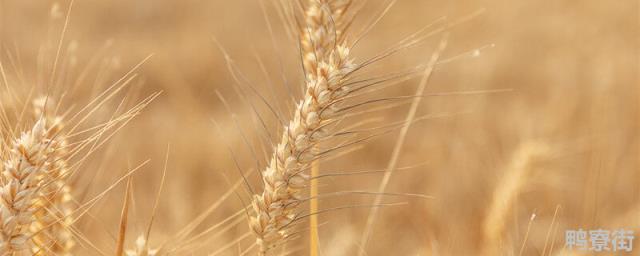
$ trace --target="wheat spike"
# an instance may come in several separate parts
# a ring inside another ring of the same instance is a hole
[[[2,173],[1,202],[0,207],[2,228],[0,232],[0,255],[11,255],[29,248],[29,240],[31,235],[29,229],[36,219],[34,213],[37,209],[38,203],[42,199],[41,188],[41,177],[46,176],[49,171],[55,168],[56,156],[56,143],[47,137],[46,121],[40,118],[30,131],[22,133],[20,137],[15,139],[4,163]]]
[[[45,97],[41,97],[33,101],[34,115],[39,118],[44,118],[51,127],[47,127],[46,139],[52,142],[50,147],[54,148],[52,159],[57,160],[52,163],[52,167],[42,178],[42,184],[51,183],[41,188],[41,198],[36,202],[38,210],[34,213],[35,220],[31,227],[31,232],[35,233],[33,239],[34,245],[32,248],[33,255],[46,255],[50,254],[61,255],[69,255],[75,244],[70,228],[72,223],[71,187],[63,179],[68,175],[69,169],[67,161],[68,153],[66,139],[58,134],[63,128],[62,117],[52,115],[46,111],[46,105],[53,103]]]
[[[344,30],[346,25],[344,17],[348,9],[352,2],[351,0],[309,0],[304,16],[305,23],[300,29],[301,36],[300,41],[304,67],[307,74],[316,72],[319,63],[324,61],[331,53],[335,45],[340,44],[344,41]]]
[[[268,166],[263,172],[263,179],[264,191],[259,195],[255,195],[252,204],[256,214],[251,217],[250,225],[257,238],[261,256],[282,241],[290,234],[291,225],[297,215],[297,209],[302,197],[302,190],[308,185],[309,175],[304,173],[316,156],[313,150],[318,141],[330,135],[326,124],[341,114],[338,103],[348,95],[350,91],[349,87],[344,85],[350,73],[355,70],[356,66],[349,57],[349,49],[343,45],[338,45],[335,49],[331,50],[328,58],[317,65],[316,74],[308,77],[304,99],[297,104],[293,120],[286,126],[280,142],[277,146]]]
[[[312,77],[316,75],[318,63],[325,61],[328,54],[335,44],[343,42],[344,23],[343,18],[348,8],[351,4],[351,0],[309,0],[304,15],[305,24],[300,29],[300,41],[305,77]],[[318,215],[310,215],[309,228],[310,255],[314,256],[318,255]],[[310,193],[309,212],[318,212],[318,181],[314,179],[310,183]],[[312,162],[311,167],[311,176],[319,176],[320,172],[320,162],[317,160]]]
[[[549,147],[545,144],[530,141],[522,144],[513,155],[506,169],[506,174],[499,182],[493,196],[493,200],[490,206],[485,220],[483,229],[487,245],[484,249],[484,255],[498,255],[500,252],[501,242],[505,232],[506,226],[506,222],[517,197],[524,186],[531,172],[531,165],[533,161],[549,154]]]
[[[148,245],[147,240],[144,236],[145,235],[140,235],[136,240],[136,245],[134,249],[126,251],[126,256],[153,256],[157,255],[158,250],[154,249],[150,249]]]

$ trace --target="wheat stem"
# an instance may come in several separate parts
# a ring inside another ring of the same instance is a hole
[[[313,214],[310,218],[310,256],[318,256],[319,249],[318,216]],[[310,179],[310,205],[309,212],[318,212],[318,179]],[[317,177],[320,173],[320,165],[319,160],[312,161],[311,173],[311,177]]]
[[[412,103],[397,141],[394,147],[393,152],[385,173],[379,186],[377,192],[380,194],[374,199],[374,204],[380,204],[382,201],[382,195],[385,191],[393,172],[397,167],[397,163],[409,129],[412,122],[414,121],[417,109],[421,101],[421,97],[415,97],[412,101]],[[441,53],[443,52],[447,45],[447,35],[441,41],[437,50],[432,55],[419,85],[416,92],[416,95],[422,95],[426,89],[427,84]],[[377,219],[378,209],[376,208],[372,208],[366,223],[365,230],[361,239],[359,255],[363,256],[366,252],[365,250],[371,234],[376,217]]]

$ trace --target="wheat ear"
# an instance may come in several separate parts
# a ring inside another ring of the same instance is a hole
[[[2,186],[0,190],[1,201],[0,208],[0,219],[2,226],[0,233],[0,255],[12,255],[29,248],[31,234],[29,229],[36,219],[34,213],[37,209],[37,202],[41,200],[40,179],[48,173],[55,165],[57,155],[55,145],[47,136],[46,121],[40,118],[30,131],[22,133],[20,137],[14,140],[5,160],[2,172]]]
[[[305,23],[300,29],[300,33],[301,37],[300,41],[304,67],[307,74],[316,72],[319,63],[323,62],[331,53],[335,45],[342,43],[344,40],[344,32],[346,25],[344,17],[348,9],[352,5],[352,0],[308,0],[308,5],[305,11],[304,17]]]
[[[153,256],[157,255],[158,250],[149,248],[147,240],[144,235],[140,235],[136,240],[135,245],[136,245],[134,249],[128,250],[126,252],[126,256]]]
[[[300,28],[300,39],[301,51],[305,73],[305,77],[312,77],[316,75],[318,63],[325,61],[327,55],[336,43],[342,43],[343,39],[344,22],[343,18],[348,8],[351,4],[352,0],[309,0],[304,14],[305,26]],[[318,216],[314,214],[309,217],[309,248],[310,256],[318,256],[319,247]],[[318,212],[318,180],[314,179],[310,181],[310,187],[309,198],[310,196],[309,209],[310,213]],[[320,176],[320,160],[314,160],[311,165],[311,177]]]
[[[532,162],[539,158],[549,154],[548,145],[534,142],[526,142],[521,145],[514,154],[506,169],[506,174],[499,182],[493,196],[492,202],[490,206],[485,220],[483,229],[487,246],[484,249],[483,255],[499,255],[502,238],[505,232],[506,221],[518,195],[524,186],[531,172],[531,166]]]
[[[45,97],[37,98],[33,103],[35,116],[39,118],[44,118],[49,126],[44,137],[51,142],[50,147],[54,149],[52,159],[56,159],[52,164],[52,168],[42,177],[40,182],[44,185],[40,191],[41,196],[36,202],[37,210],[34,214],[35,220],[31,227],[31,231],[35,234],[33,238],[34,245],[32,251],[34,255],[46,255],[50,254],[59,255],[70,255],[71,251],[75,244],[72,234],[70,230],[73,221],[71,215],[73,209],[71,203],[71,189],[65,179],[69,172],[67,160],[68,155],[67,142],[64,136],[60,136],[63,126],[62,117],[57,116],[53,116],[45,110],[47,104],[51,102]]]
[[[298,214],[297,210],[302,198],[302,190],[308,185],[309,177],[305,172],[311,163],[317,156],[313,149],[319,141],[330,136],[328,124],[340,116],[339,102],[349,94],[350,88],[345,84],[350,73],[355,70],[356,66],[349,57],[349,50],[344,44],[337,46],[330,51],[326,60],[318,63],[316,73],[307,78],[304,99],[297,104],[293,120],[286,126],[280,142],[277,146],[268,166],[262,173],[264,190],[260,195],[255,195],[252,202],[255,213],[250,219],[250,226],[257,238],[257,242],[261,255],[265,255],[269,250],[286,239]]]

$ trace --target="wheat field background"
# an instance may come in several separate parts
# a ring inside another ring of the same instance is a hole
[[[368,255],[558,255],[563,249],[566,229],[627,228],[640,236],[640,62],[639,1],[547,1],[521,0],[439,1],[399,0],[353,50],[356,61],[367,59],[442,16],[453,22],[483,9],[481,14],[450,29],[447,47],[440,59],[459,57],[435,68],[425,93],[485,92],[424,97],[416,115],[438,115],[411,125],[398,162],[398,168],[391,177],[386,192],[426,195],[432,199],[403,196],[383,197],[385,203],[404,203],[379,209],[370,240],[364,248]],[[234,76],[268,97],[271,106],[289,118],[293,102],[287,86],[293,86],[293,97],[301,97],[299,84],[304,80],[297,43],[288,36],[275,7],[268,1],[183,0],[93,1],[75,0],[63,41],[59,85],[49,93],[60,100],[63,109],[77,110],[151,54],[137,70],[132,84],[90,117],[94,125],[158,92],[162,93],[84,163],[70,181],[73,196],[82,202],[101,194],[133,168],[150,160],[133,174],[131,197],[125,247],[132,248],[136,237],[145,232],[151,217],[166,163],[167,175],[149,240],[150,247],[173,243],[174,235],[226,194],[226,199],[199,224],[179,255],[238,255],[253,243],[253,237],[235,241],[250,230],[242,215],[236,225],[198,237],[194,235],[239,212],[250,200],[242,186],[231,189],[240,179],[239,170],[251,174],[266,163],[259,141],[265,130],[278,134],[282,128],[255,94],[239,97]],[[0,0],[0,59],[7,77],[0,95],[4,108],[10,108],[9,91],[25,100],[44,92],[70,2]],[[320,255],[357,255],[370,207],[357,207],[319,214]],[[116,247],[126,182],[120,181],[74,225],[82,237],[111,256]],[[320,160],[321,173],[385,169],[398,139],[398,129],[357,144],[352,153]],[[439,34],[374,65],[368,70],[372,74],[392,73],[425,64],[443,36]],[[379,173],[343,176],[319,180],[319,191],[376,191],[383,175]],[[374,195],[335,196],[319,201],[321,209],[373,203]],[[371,94],[367,98],[413,95],[420,79],[416,77]],[[387,5],[387,1],[368,1],[350,29],[358,32]],[[403,121],[409,108],[407,104],[367,114],[381,124]],[[291,255],[307,255],[309,240],[303,225],[299,238],[285,245]],[[270,118],[266,128],[257,126],[249,102],[253,102],[261,115]],[[75,255],[101,255],[81,241]],[[253,173],[248,179],[252,186],[261,191],[260,178]],[[625,255],[640,255],[639,248]],[[225,61],[225,51],[232,62]]]

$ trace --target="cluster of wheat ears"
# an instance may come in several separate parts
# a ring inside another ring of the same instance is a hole
[[[302,94],[292,100],[289,119],[276,114],[282,129],[270,142],[267,161],[255,170],[262,186],[251,186],[251,174],[241,173],[242,178],[224,198],[229,197],[238,185],[243,187],[251,196],[244,209],[199,234],[191,234],[216,207],[212,207],[174,236],[172,241],[156,246],[148,244],[152,224],[128,249],[126,236],[131,186],[130,178],[137,168],[133,169],[98,196],[85,201],[75,197],[73,178],[79,172],[83,172],[83,162],[161,94],[154,93],[126,111],[121,111],[96,125],[86,128],[87,120],[128,87],[136,76],[135,71],[139,65],[103,91],[78,111],[65,110],[62,97],[53,97],[52,88],[61,87],[63,91],[75,88],[58,85],[62,64],[56,55],[49,77],[41,88],[30,90],[27,97],[6,87],[0,114],[2,138],[0,172],[0,255],[75,255],[79,246],[101,255],[113,255],[96,246],[80,232],[76,225],[81,218],[87,216],[91,207],[114,187],[129,180],[122,209],[117,243],[112,250],[117,256],[189,255],[190,245],[217,229],[228,228],[230,222],[244,215],[250,232],[238,237],[238,241],[252,237],[255,241],[250,247],[240,249],[238,254],[278,255],[305,254],[298,247],[285,245],[308,234],[309,255],[318,256],[318,214],[349,208],[364,207],[369,209],[365,229],[359,242],[360,255],[365,255],[379,207],[397,205],[383,203],[383,197],[407,198],[430,198],[425,195],[387,192],[387,185],[394,170],[398,170],[398,159],[410,125],[435,116],[418,116],[416,112],[421,100],[428,96],[489,93],[507,90],[489,91],[455,92],[426,95],[425,87],[431,75],[439,65],[464,57],[476,57],[483,47],[445,59],[439,58],[447,46],[449,29],[478,13],[453,21],[441,19],[410,35],[365,61],[356,61],[351,52],[393,5],[392,1],[356,33],[353,23],[366,1],[348,0],[303,0],[297,1],[274,1],[278,14],[297,44],[304,78],[301,82]],[[483,227],[484,236],[487,240],[483,255],[500,255],[503,250],[505,227],[515,197],[522,188],[532,161],[539,157],[551,154],[551,148],[534,142],[525,142],[514,155],[512,163],[506,167],[510,173],[498,184]],[[384,170],[353,173],[321,173],[320,160],[338,156],[374,137],[391,132],[400,131],[389,164]],[[372,65],[435,36],[442,38],[424,64],[400,71],[383,74],[365,71]],[[364,174],[378,171],[383,175],[376,191],[344,191],[319,193],[318,180],[327,177]],[[368,126],[371,122],[353,117],[403,105],[410,105],[404,121],[376,126]],[[372,204],[327,208],[319,207],[318,200],[324,197],[345,195],[349,193],[373,196]],[[405,96],[370,98],[371,93],[416,78],[420,79],[415,93]],[[4,66],[0,63],[3,84],[8,85]],[[217,255],[236,244],[232,243],[210,255]],[[9,101],[21,103],[20,107],[6,106]],[[238,74],[229,58],[228,62],[232,73]],[[59,55],[64,41],[63,36],[57,48]],[[542,255],[551,254],[546,245]],[[264,121],[258,116],[256,120],[264,126]],[[154,217],[158,203],[157,199],[154,206]]]
[[[246,184],[252,194],[251,207],[246,209],[248,224],[255,238],[255,245],[245,249],[242,255],[254,250],[260,255],[268,255],[299,234],[301,220],[310,219],[310,246],[312,255],[317,255],[317,214],[333,209],[318,209],[318,198],[319,160],[368,139],[344,140],[351,134],[340,124],[347,123],[350,116],[358,114],[359,107],[382,101],[412,101],[411,110],[405,122],[375,129],[387,131],[402,128],[404,135],[409,124],[416,121],[415,111],[424,91],[424,86],[446,44],[446,39],[442,40],[439,47],[425,66],[415,67],[408,71],[368,77],[361,70],[401,50],[412,46],[433,35],[440,34],[453,24],[442,23],[435,29],[419,31],[401,41],[395,46],[364,62],[356,62],[350,51],[384,14],[391,4],[359,34],[351,34],[349,29],[364,2],[349,0],[309,0],[299,6],[303,11],[297,15],[291,3],[279,3],[283,15],[295,20],[292,30],[296,31],[304,75],[303,95],[293,106],[292,117],[284,125],[280,139],[273,147],[273,152],[267,164],[259,173],[262,183],[262,191],[257,191]],[[43,96],[33,100],[31,105],[25,104],[21,111],[30,110],[35,114],[28,116],[19,113],[12,117],[2,108],[2,132],[4,140],[2,146],[0,224],[0,255],[71,255],[78,244],[88,248],[94,246],[73,226],[98,198],[82,203],[75,199],[71,179],[86,157],[107,140],[107,131],[118,130],[136,115],[159,94],[153,94],[130,110],[99,125],[79,132],[78,127],[108,100],[116,96],[133,78],[125,76],[72,116],[61,114],[60,105],[44,90]],[[416,94],[398,99],[384,98],[353,104],[352,99],[398,81],[404,81],[419,75],[425,76]],[[142,256],[170,254],[180,250],[167,248],[154,249],[146,243],[150,232],[139,236],[133,249],[124,249],[127,222],[128,200],[126,196],[122,212],[122,220],[115,250],[116,255]],[[380,196],[393,194],[384,192],[388,177],[395,168],[395,159],[389,166],[379,191],[368,193],[376,196],[376,202],[366,207],[382,207]],[[56,56],[51,77],[53,83],[58,61]],[[80,140],[77,135],[91,132],[96,132]],[[369,229],[363,237],[363,247],[368,239]],[[374,210],[368,221],[375,221]],[[421,195],[395,194],[401,196],[419,196]],[[312,206],[308,209],[303,207],[306,203]],[[334,145],[330,149],[322,145]],[[58,53],[63,43],[61,38]],[[44,87],[50,89],[53,84]]]

